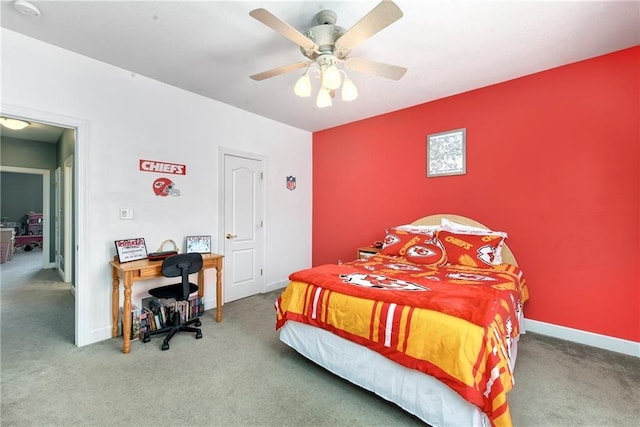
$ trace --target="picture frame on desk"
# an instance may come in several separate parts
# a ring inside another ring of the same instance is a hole
[[[211,235],[199,235],[197,236],[186,236],[186,253],[211,253]]]
[[[147,258],[147,250],[144,238],[136,238],[132,239],[115,240],[115,244],[119,263],[122,263],[139,260]]]

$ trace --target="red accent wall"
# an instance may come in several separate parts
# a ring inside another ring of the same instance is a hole
[[[509,234],[508,242],[528,280],[531,298],[524,308],[527,318],[634,341],[640,341],[639,244],[639,164],[639,106],[640,46],[628,49],[316,133],[313,138],[313,265],[355,259],[357,248],[383,238],[386,227],[409,222],[432,213],[460,213]],[[426,135],[459,128],[467,128],[467,175],[426,178]]]

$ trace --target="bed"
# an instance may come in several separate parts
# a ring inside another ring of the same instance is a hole
[[[506,394],[511,390],[519,336],[522,332],[523,304],[529,298],[526,282],[512,253],[505,243],[506,233],[489,229],[476,221],[457,215],[442,214],[423,217],[411,223],[388,228],[382,252],[369,258],[336,265],[323,265],[292,273],[288,284],[276,301],[276,326],[282,342],[329,371],[394,403],[432,426],[508,426],[512,424]]]

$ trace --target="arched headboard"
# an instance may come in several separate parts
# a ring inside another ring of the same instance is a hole
[[[490,230],[488,227],[474,220],[463,216],[452,214],[437,214],[431,215],[415,220],[412,224],[415,225],[441,225],[441,219],[444,218],[454,222]],[[502,262],[518,266],[517,262],[512,252],[505,243],[502,248]]]

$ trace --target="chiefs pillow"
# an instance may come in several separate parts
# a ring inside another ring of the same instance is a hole
[[[428,227],[420,227],[408,225],[398,226],[389,228],[383,242],[383,246],[381,252],[382,254],[394,256],[404,256],[409,247],[420,244],[430,244],[434,241],[436,233],[436,229]]]
[[[503,233],[469,234],[442,230],[438,232],[438,239],[444,247],[446,253],[447,263],[482,268],[490,268],[502,262],[501,255],[502,246],[506,237]]]
[[[427,243],[425,244],[420,244],[409,247],[406,251],[405,258],[409,261],[416,264],[421,264],[431,266],[439,266],[445,264],[447,260],[445,252],[440,246],[434,243]]]

